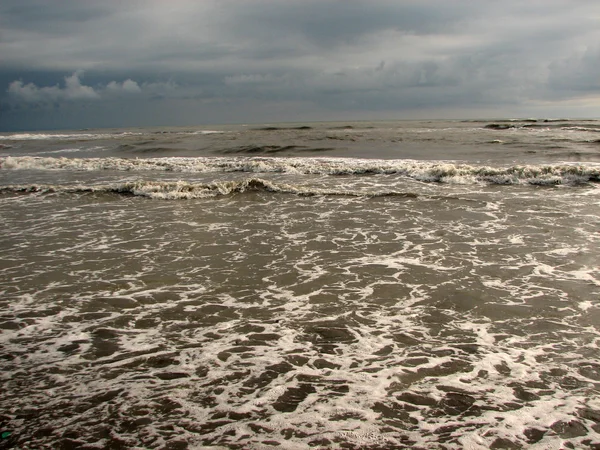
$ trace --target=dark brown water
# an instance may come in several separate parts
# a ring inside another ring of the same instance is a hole
[[[600,365],[598,358],[600,303],[598,165],[592,123],[543,128],[484,128],[485,123],[441,122],[352,126],[311,124],[311,129],[250,130],[222,127],[212,134],[160,133],[150,130],[122,130],[81,137],[11,136],[0,160],[0,327],[1,427],[12,433],[0,446],[22,448],[569,448],[591,448],[600,442]],[[311,153],[296,146],[327,139],[335,149]],[[158,149],[179,143],[175,155],[165,150],[144,153],[151,138]],[[577,154],[590,160],[582,164],[560,156]],[[560,149],[550,149],[548,143],[565,137]]]

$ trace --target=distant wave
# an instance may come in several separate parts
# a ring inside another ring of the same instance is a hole
[[[0,135],[0,140],[23,141],[33,140],[37,141],[42,140],[64,140],[68,141],[79,140],[87,140],[108,139],[121,138],[129,136],[138,136],[150,134],[163,134],[186,135],[199,135],[222,134],[226,131],[208,130],[189,130],[187,131],[166,131],[144,132],[129,132],[107,133],[56,133],[20,133]]]
[[[466,123],[486,123],[490,122],[503,123],[544,123],[567,122],[578,122],[587,123],[600,122],[600,119],[595,119],[567,118],[507,118],[503,119],[470,119],[460,121]]]
[[[591,127],[577,126],[570,126],[566,127],[562,127],[561,129],[566,130],[579,131],[596,132],[600,132],[600,127],[595,127],[589,128]]]
[[[283,153],[292,151],[299,152],[311,152],[315,153],[336,150],[332,147],[309,147],[301,145],[288,145],[284,146],[276,145],[245,145],[247,146],[242,146],[225,149],[218,152],[219,154],[272,154]]]
[[[570,131],[595,132],[600,132],[600,124],[594,123],[591,121],[558,121],[545,120],[541,121],[529,120],[530,121],[523,120],[518,122],[512,121],[499,121],[487,124],[482,128],[494,130],[537,129],[548,130],[556,129]]]
[[[308,126],[287,127],[279,127],[269,126],[267,127],[257,128],[253,130],[260,131],[280,131],[299,130],[312,130],[312,127]]]
[[[440,161],[392,160],[379,160],[340,158],[286,158],[264,157],[196,157],[192,158],[176,157],[128,159],[122,158],[88,158],[16,157],[0,157],[0,170],[27,170],[112,171],[141,172],[157,171],[166,172],[199,173],[224,172],[311,174],[318,175],[343,175],[394,174],[424,182],[464,184],[484,183],[502,185],[516,185],[520,184],[541,185],[579,184],[589,182],[600,182],[600,164],[566,164],[497,166],[483,166]]]
[[[25,133],[5,135],[0,135],[0,140],[13,140],[17,141],[36,140],[91,140],[100,139],[121,138],[127,136],[132,136],[141,135],[144,133],[122,132],[113,134],[107,133],[80,133],[62,134],[32,133]]]

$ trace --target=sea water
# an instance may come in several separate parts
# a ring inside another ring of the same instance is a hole
[[[600,121],[539,120],[321,123],[15,133],[0,134],[0,329],[0,430],[12,433],[0,444],[20,448],[284,448],[446,449],[529,448],[600,448]]]

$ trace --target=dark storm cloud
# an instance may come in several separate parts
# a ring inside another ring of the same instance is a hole
[[[258,2],[242,14],[231,17],[234,33],[239,36],[268,38],[274,36],[291,34],[305,39],[316,47],[334,47],[355,42],[365,35],[387,29],[417,34],[439,34],[454,27],[463,20],[468,9],[466,5],[459,2],[442,4],[433,8],[425,2],[395,2],[329,1],[314,1],[290,2],[274,7],[273,2]]]
[[[132,115],[157,122],[180,123],[316,118],[374,117],[380,116],[411,118],[411,114],[466,117],[474,111],[492,115],[549,115],[559,110],[564,115],[598,115],[600,59],[600,3],[582,0],[480,1],[381,0],[372,2],[353,0],[238,0],[174,1],[144,0],[89,2],[74,1],[4,0],[0,5],[0,82],[5,82],[0,104],[3,123],[19,124],[15,111],[51,109],[56,117],[85,119],[87,127],[107,120],[132,120]]]
[[[595,48],[587,48],[586,50],[575,53],[561,60],[553,62],[550,66],[549,84],[552,88],[555,95],[564,95],[569,92],[595,92],[600,94],[600,44],[597,44]]]

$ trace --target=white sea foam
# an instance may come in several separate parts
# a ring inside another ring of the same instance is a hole
[[[233,448],[475,448],[586,448],[586,442],[599,443],[600,403],[596,394],[600,382],[598,312],[598,211],[586,189],[477,189],[396,182],[395,177],[309,177],[242,170],[219,179],[197,175],[176,179],[123,181],[21,185],[5,188],[17,192],[112,193],[158,198],[208,198],[186,203],[91,195],[0,195],[1,254],[2,350],[3,415],[17,435],[30,437],[29,447],[83,446],[145,448],[213,444]],[[293,164],[295,160],[225,158],[202,162],[228,173],[233,165],[261,164],[261,170]],[[329,165],[316,166],[322,175],[364,167],[362,161],[327,160]],[[156,171],[169,161],[152,160]],[[370,198],[377,192],[401,197]],[[417,194],[398,186],[422,187]],[[204,171],[197,158],[188,162]],[[297,195],[261,195],[272,192]]]
[[[72,133],[68,134],[60,133],[21,133],[0,135],[0,140],[13,140],[17,141],[38,140],[86,140],[119,138],[130,136],[140,135],[144,133],[128,132],[123,132],[119,133]]]
[[[0,157],[0,169],[17,169],[95,171],[109,170],[118,171],[159,171],[195,173],[220,172],[274,173],[332,175],[394,174],[425,182],[468,184],[479,183],[498,184],[567,185],[600,181],[600,165],[591,163],[579,164],[531,165],[497,167],[472,165],[449,162],[429,162],[410,160],[372,160],[341,158],[299,158],[195,157],[133,159],[117,158],[97,158],[81,159],[75,158],[17,157]]]
[[[105,148],[100,146],[93,146],[95,147],[85,148],[68,148],[56,150],[45,151],[37,152],[37,154],[55,154],[74,153],[93,152],[97,152],[103,150],[105,150]]]
[[[133,136],[140,136],[146,134],[142,132],[127,132],[105,133],[107,132],[91,133],[74,132],[72,133],[24,133],[4,134],[0,135],[0,140],[23,141],[65,140],[67,141],[78,140],[116,139]],[[201,135],[220,134],[227,133],[226,131],[212,130],[199,130],[197,131],[174,131],[169,133],[184,135]]]
[[[560,129],[571,131],[575,131],[594,132],[600,132],[600,128],[594,128],[578,126],[573,126],[569,127],[563,127]]]

